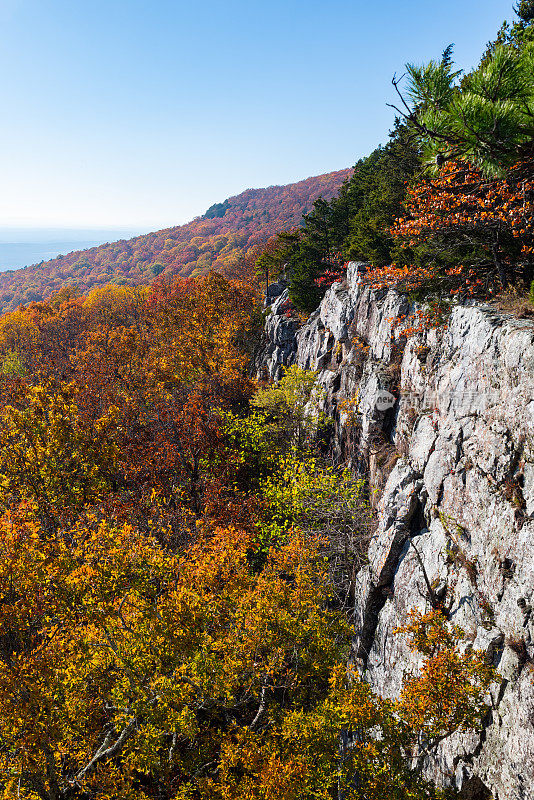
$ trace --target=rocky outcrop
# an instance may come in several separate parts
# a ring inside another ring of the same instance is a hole
[[[405,670],[418,666],[402,638],[392,633],[405,619],[410,608],[429,608],[423,568],[435,591],[447,600],[453,621],[462,627],[475,648],[484,650],[503,678],[501,685],[495,687],[483,731],[459,735],[444,743],[428,770],[439,784],[462,786],[466,797],[518,800],[534,800],[534,424],[534,323],[518,320],[483,306],[455,306],[446,328],[435,329],[404,339],[402,318],[415,312],[406,298],[393,291],[374,293],[360,280],[366,265],[350,263],[345,284],[333,284],[318,310],[300,328],[281,311],[287,292],[274,302],[266,326],[268,343],[259,367],[276,379],[286,363],[317,370],[325,390],[324,409],[333,420],[330,445],[336,457],[367,473],[377,505],[378,528],[369,548],[369,562],[357,577],[355,659],[369,683],[384,696],[396,696]],[[379,401],[387,391],[393,398],[390,404]]]
[[[271,305],[267,305],[264,340],[259,347],[254,360],[254,366],[257,377],[263,379],[278,380],[283,372],[283,367],[291,365],[295,361],[297,340],[296,335],[299,324],[297,319],[293,318],[289,312],[289,297],[287,289],[282,289],[281,293],[268,294],[266,301],[268,302],[273,298]]]

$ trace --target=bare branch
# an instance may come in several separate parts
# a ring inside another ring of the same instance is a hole
[[[125,744],[135,731],[137,727],[137,717],[133,717],[123,729],[113,744],[111,744],[114,731],[110,731],[107,735],[103,743],[88,764],[77,773],[73,782],[79,782],[83,780],[92,773],[98,764],[111,758],[115,755],[120,752]]]
[[[254,731],[265,710],[266,705],[265,700],[266,692],[268,687],[264,685],[261,690],[260,703],[258,710],[254,719],[249,726],[249,730]]]

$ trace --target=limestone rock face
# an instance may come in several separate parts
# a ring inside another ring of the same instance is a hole
[[[481,732],[458,735],[445,742],[427,769],[437,783],[464,787],[466,797],[484,797],[484,787],[497,800],[534,800],[534,410],[534,324],[475,305],[454,307],[446,329],[435,329],[404,340],[398,319],[414,311],[407,299],[393,291],[372,293],[362,280],[366,265],[351,261],[345,284],[336,283],[328,290],[319,308],[298,331],[296,321],[286,319],[281,308],[287,297],[286,291],[274,301],[266,326],[267,344],[256,366],[277,379],[283,366],[294,363],[317,371],[326,392],[324,410],[332,417],[331,448],[336,458],[366,472],[377,497],[378,528],[369,548],[369,564],[357,575],[355,655],[365,677],[380,694],[393,697],[399,692],[404,670],[417,667],[417,659],[393,630],[405,621],[410,608],[428,609],[421,561],[432,584],[447,597],[452,620],[463,628],[469,640],[496,665],[504,681],[493,691],[491,711]],[[392,408],[378,407],[377,398],[384,389],[396,398]]]

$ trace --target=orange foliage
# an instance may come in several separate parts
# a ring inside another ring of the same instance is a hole
[[[323,538],[297,527],[305,494],[346,497],[347,478],[298,460],[299,448],[292,447],[291,425],[308,425],[297,412],[309,406],[317,376],[292,368],[278,388],[255,394],[255,413],[246,415],[254,386],[248,377],[245,344],[254,323],[254,294],[247,286],[214,273],[195,279],[165,278],[150,287],[102,286],[81,297],[66,289],[44,302],[30,304],[0,318],[0,798],[30,800],[154,800],[297,800],[368,797],[425,800],[441,797],[410,764],[414,751],[424,738],[430,747],[445,734],[475,726],[486,709],[481,699],[492,674],[480,671],[478,654],[462,654],[443,620],[413,619],[413,644],[426,657],[422,672],[406,681],[399,704],[380,698],[346,666],[352,626],[338,609]],[[280,436],[276,436],[276,405],[280,407]],[[340,749],[343,734],[351,735],[350,746]],[[442,692],[454,689],[444,704]]]
[[[130,286],[150,283],[159,274],[187,277],[207,273],[212,269],[231,277],[240,275],[243,270],[242,262],[251,252],[259,254],[262,244],[281,231],[298,227],[304,214],[312,209],[314,201],[320,196],[327,200],[336,195],[345,179],[352,173],[347,169],[307,179],[294,184],[247,191],[213,207],[203,216],[183,225],[73,253],[25,269],[0,273],[0,311],[12,310],[21,304],[46,299],[68,283],[75,283],[83,293],[94,287],[104,286],[111,281]]]
[[[223,459],[224,438],[219,425],[219,411],[243,405],[252,390],[243,343],[252,324],[254,294],[242,285],[213,274],[202,278],[160,280],[156,286],[140,288],[109,286],[92,290],[87,297],[55,296],[47,303],[30,304],[0,318],[0,428],[3,434],[0,461],[10,466],[4,487],[12,501],[33,500],[52,526],[65,524],[91,496],[119,518],[148,526],[149,518],[165,538],[178,539],[206,512],[211,518],[248,524],[256,503],[239,493],[234,480],[231,453]],[[51,439],[50,426],[57,417],[59,427]]]
[[[475,168],[459,162],[448,162],[442,167],[438,178],[424,181],[409,190],[406,206],[408,216],[397,220],[392,230],[393,235],[406,241],[409,246],[416,245],[420,239],[435,230],[462,228],[479,230],[485,227],[490,230],[503,226],[509,227],[514,237],[523,239],[534,234],[532,223],[534,207],[533,199],[534,179],[524,176],[521,163],[515,166],[517,175],[511,174],[504,179],[488,180]],[[522,242],[522,253],[532,252],[532,243]]]
[[[420,671],[406,679],[397,707],[404,721],[414,730],[418,729],[425,743],[437,743],[455,731],[476,728],[487,710],[486,699],[488,688],[498,677],[493,667],[487,664],[483,653],[462,646],[463,632],[459,627],[449,625],[441,611],[433,610],[425,614],[417,611],[409,611],[410,622],[396,631],[409,634],[411,651],[421,653],[424,657]]]
[[[403,291],[413,291],[427,286],[439,294],[481,297],[494,293],[509,282],[528,278],[534,261],[534,182],[528,164],[517,164],[504,179],[486,179],[474,168],[459,162],[448,162],[441,169],[438,178],[424,180],[409,189],[405,206],[407,215],[396,220],[391,233],[403,247],[416,248],[430,246],[430,251],[419,265],[400,266],[395,264],[369,273],[367,278],[375,288],[396,287]],[[440,254],[451,244],[478,247],[477,253],[463,264],[435,267]]]

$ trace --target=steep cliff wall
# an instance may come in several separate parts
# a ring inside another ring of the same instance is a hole
[[[403,340],[398,319],[412,311],[406,298],[392,291],[374,294],[360,280],[366,265],[350,263],[346,284],[333,284],[319,308],[301,328],[284,314],[285,293],[276,300],[266,323],[267,345],[257,361],[258,373],[278,378],[284,363],[317,370],[326,392],[325,409],[334,420],[331,443],[335,455],[368,472],[377,502],[378,528],[369,548],[369,564],[357,575],[355,658],[367,680],[380,693],[392,697],[399,691],[404,671],[417,665],[401,637],[392,634],[411,608],[429,609],[423,566],[434,591],[451,607],[451,619],[463,628],[475,648],[484,650],[503,676],[502,686],[495,688],[483,730],[471,735],[457,735],[444,744],[429,769],[438,783],[461,786],[465,797],[528,800],[534,797],[534,449],[534,323],[497,313],[489,307],[459,306],[454,309],[446,329],[435,329]],[[396,399],[390,408],[386,391]]]

